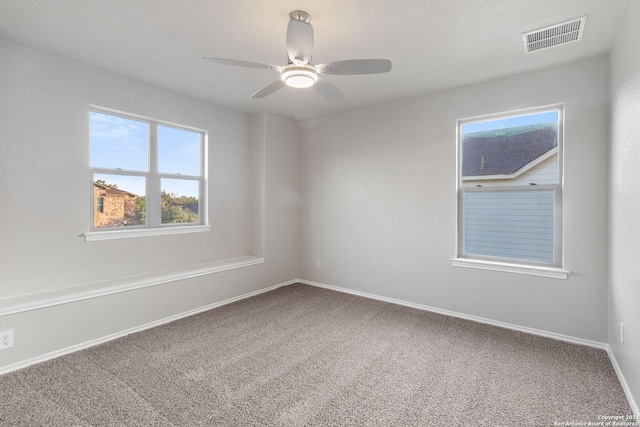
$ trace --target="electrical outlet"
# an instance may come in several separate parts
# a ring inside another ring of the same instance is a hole
[[[624,344],[624,323],[622,322],[620,322],[620,341],[623,346]]]
[[[13,330],[6,330],[8,331],[4,331],[0,332],[0,350],[4,350],[13,347]]]
[[[318,258],[316,264],[316,265],[318,269],[322,267],[322,262],[320,258]]]

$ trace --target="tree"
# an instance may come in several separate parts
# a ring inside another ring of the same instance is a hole
[[[135,201],[136,223],[137,224],[146,224],[146,200],[145,196],[138,196]]]
[[[197,197],[179,196],[173,193],[168,193],[162,190],[161,197],[161,224],[178,223],[186,223],[199,222],[198,214],[192,211],[187,205],[197,203]]]
[[[102,180],[98,180],[94,182],[97,184],[98,184],[113,188],[117,188],[119,186],[116,184],[110,184],[105,181],[101,179]]]
[[[200,221],[197,213],[191,210],[190,206],[197,205],[198,201],[197,197],[181,196],[163,191],[161,194],[161,224],[184,223],[191,223]],[[135,222],[130,225],[146,224],[146,196],[138,196],[135,200],[135,211],[136,213]]]

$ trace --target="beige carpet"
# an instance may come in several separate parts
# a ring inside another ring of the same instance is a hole
[[[589,348],[304,285],[292,285],[0,377],[0,425],[5,426],[278,426],[370,425],[375,426],[552,426],[570,422],[598,422],[598,417],[632,413],[605,351]]]

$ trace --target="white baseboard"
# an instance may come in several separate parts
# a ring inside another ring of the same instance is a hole
[[[292,280],[238,296],[181,313],[122,331],[88,341],[48,353],[8,365],[0,367],[0,375],[21,369],[39,363],[72,353],[123,337],[130,334],[142,331],[193,315],[219,307],[241,300],[274,290],[280,287],[299,282],[296,280]]]
[[[607,345],[607,352],[624,392],[626,396],[630,406],[635,416],[640,418],[640,409],[637,403],[634,398],[618,363],[615,355],[609,345]]]
[[[572,343],[596,348],[606,350],[608,346],[606,343],[588,340],[556,333],[488,319],[480,317],[452,311],[410,302],[349,289],[301,279],[297,282],[350,294],[387,302],[454,317],[504,328]]]
[[[364,297],[459,318],[522,332],[600,349],[606,350],[634,414],[640,417],[640,412],[616,359],[614,354],[608,344],[526,327],[437,308],[373,294],[302,279],[296,279],[277,284],[272,286],[214,303],[129,329],[88,341],[29,359],[12,364],[0,367],[0,375],[21,369],[39,363],[91,347],[134,333],[142,331],[219,307],[296,283],[300,283]]]
[[[608,355],[631,408],[635,415],[640,417],[640,412],[616,359],[610,347],[607,343],[603,343],[532,328],[512,324],[479,317],[405,301],[340,287],[307,280],[300,279],[292,282],[302,283],[309,285],[378,300],[436,313],[496,326],[526,333],[558,340],[605,350]]]

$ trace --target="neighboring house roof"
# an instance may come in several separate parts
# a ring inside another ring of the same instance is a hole
[[[97,183],[94,182],[94,186],[99,188],[104,191],[106,195],[126,196],[130,196],[137,197],[137,195],[129,192],[105,185]]]
[[[513,174],[547,153],[556,152],[557,142],[555,127],[550,125],[533,125],[507,129],[501,131],[479,132],[465,136],[462,145],[462,177],[473,177],[497,175],[508,175]]]

